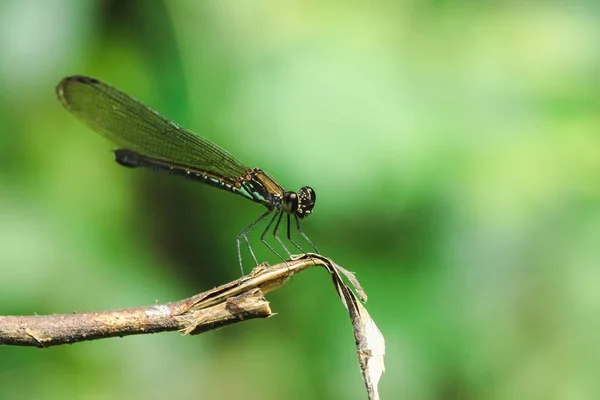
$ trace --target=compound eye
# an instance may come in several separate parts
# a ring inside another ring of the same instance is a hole
[[[316,196],[315,191],[311,187],[305,186],[300,189],[298,193],[299,203],[298,209],[296,215],[302,218],[306,217],[311,214],[315,204]]]

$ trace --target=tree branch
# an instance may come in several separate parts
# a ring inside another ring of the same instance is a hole
[[[90,340],[178,330],[184,334],[197,334],[253,318],[265,318],[273,315],[264,294],[281,287],[292,275],[313,265],[325,265],[324,261],[318,258],[306,257],[269,267],[260,265],[253,270],[251,274],[229,283],[186,299],[161,305],[84,313],[45,315],[47,316],[0,316],[0,345],[36,346],[41,348]]]
[[[315,254],[306,254],[285,263],[269,267],[260,264],[249,275],[232,282],[183,300],[166,304],[109,311],[41,316],[0,316],[0,345],[36,346],[42,348],[57,345],[104,338],[178,330],[184,334],[197,334],[253,318],[265,318],[274,315],[263,295],[279,288],[293,275],[311,266],[323,266],[328,270],[337,293],[349,314],[352,323],[359,362],[369,400],[379,400],[378,383],[384,368],[385,340],[361,301],[366,302],[366,295],[354,275],[325,257]],[[342,274],[350,281],[356,293],[342,280]]]

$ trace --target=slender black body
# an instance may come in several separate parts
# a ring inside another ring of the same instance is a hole
[[[294,216],[298,231],[317,252],[316,248],[300,228],[300,220],[311,214],[316,198],[314,190],[306,185],[297,192],[287,191],[262,170],[248,168],[226,151],[196,134],[181,127],[135,99],[109,85],[92,78],[83,76],[71,76],[63,79],[56,88],[57,97],[68,111],[88,126],[120,147],[115,153],[116,161],[125,167],[145,167],[178,175],[238,194],[250,200],[264,205],[268,209],[261,216],[242,231],[237,237],[238,257],[243,274],[240,241],[244,240],[255,262],[258,263],[247,237],[248,232],[268,216],[273,214],[261,236],[261,240],[270,250],[283,259],[265,240],[265,236],[275,222],[272,233],[289,255],[289,251],[277,234],[283,214],[287,214],[287,239],[303,253],[303,249],[290,238],[290,216]]]

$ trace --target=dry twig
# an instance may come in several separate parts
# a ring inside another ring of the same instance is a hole
[[[272,267],[261,265],[254,269],[251,274],[229,283],[186,299],[161,305],[85,313],[63,314],[40,316],[0,316],[0,345],[36,346],[41,348],[90,340],[178,330],[184,334],[197,334],[253,318],[265,318],[274,315],[263,295],[279,288],[293,275],[311,266],[324,266],[330,274],[337,292],[349,314],[352,322],[360,365],[370,399],[378,399],[377,384],[383,370],[383,359],[385,348],[383,337],[360,301],[366,301],[366,295],[353,274],[338,266],[328,259],[319,255],[309,254]],[[342,274],[347,277],[358,294],[358,298],[342,278]]]

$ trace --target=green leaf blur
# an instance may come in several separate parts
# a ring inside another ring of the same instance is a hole
[[[130,307],[180,299],[238,277],[235,238],[264,208],[226,192],[174,177],[118,167],[110,150],[115,147],[71,117],[55,98],[54,87],[64,76],[79,74],[96,77],[126,92],[231,152],[250,167],[261,167],[291,191],[309,184],[318,194],[314,213],[302,226],[323,254],[355,273],[370,297],[366,306],[387,339],[386,371],[380,383],[382,399],[600,399],[600,395],[600,161],[600,9],[594,1],[546,2],[430,1],[351,2],[201,1],[0,1],[0,315],[32,315]],[[302,273],[270,298],[276,317],[187,338],[174,333],[104,340],[46,349],[0,347],[0,399],[365,399],[349,321],[324,271]],[[259,243],[260,229],[251,237],[260,259],[274,263],[278,260]],[[247,272],[253,267],[244,252]]]

